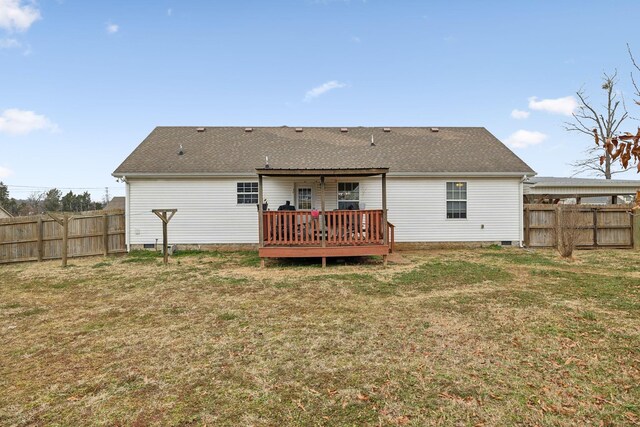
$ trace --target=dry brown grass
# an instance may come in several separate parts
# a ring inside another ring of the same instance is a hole
[[[465,425],[633,425],[640,421],[640,284],[638,278],[640,254],[627,251],[577,252],[575,262],[565,262],[551,251],[479,250],[418,251],[402,253],[407,262],[383,269],[378,262],[331,265],[324,271],[314,263],[271,263],[267,269],[258,269],[255,255],[247,252],[198,254],[173,258],[167,267],[141,254],[120,258],[75,260],[64,270],[56,262],[0,266],[0,425]],[[617,270],[610,270],[624,256]]]

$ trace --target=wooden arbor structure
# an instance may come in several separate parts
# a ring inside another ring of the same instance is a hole
[[[387,220],[387,201],[386,176],[389,168],[318,169],[285,169],[257,168],[258,180],[259,254],[263,267],[265,258],[307,258],[318,257],[322,259],[322,266],[325,267],[327,257],[336,257],[382,255],[385,266],[390,249],[389,224]],[[281,177],[320,178],[320,211],[316,214],[312,211],[263,211],[263,177]],[[382,196],[382,209],[368,210],[326,210],[325,177],[343,178],[381,176]]]

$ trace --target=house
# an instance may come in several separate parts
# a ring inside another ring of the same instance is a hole
[[[621,180],[613,179],[609,180],[601,179],[554,177],[541,177],[535,176],[527,179],[524,183],[524,191],[525,203],[538,203],[547,202],[552,203],[556,202],[586,204],[615,204],[623,202],[631,203],[636,192],[640,190],[640,180]]]
[[[117,197],[114,197],[104,206],[103,210],[124,210],[125,208],[125,204],[126,198],[121,196],[115,196]]]
[[[213,244],[259,244],[261,256],[332,256],[388,254],[389,227],[393,226],[396,242],[494,242],[518,245],[522,240],[522,217],[523,181],[536,173],[486,129],[479,127],[357,127],[353,128],[313,127],[284,127],[156,127],[112,174],[126,182],[126,235],[129,248],[149,247],[162,237],[161,224],[151,209],[178,209],[169,226],[169,241],[174,244],[198,245]],[[295,211],[278,211],[289,200]]]
[[[13,217],[13,215],[1,206],[0,207],[0,219],[11,218]]]

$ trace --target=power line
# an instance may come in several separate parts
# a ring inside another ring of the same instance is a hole
[[[103,190],[107,188],[116,189],[122,188],[118,186],[106,187],[67,187],[45,186],[27,186],[23,185],[3,184],[7,187],[12,188],[38,189],[51,189],[55,188],[63,190]]]

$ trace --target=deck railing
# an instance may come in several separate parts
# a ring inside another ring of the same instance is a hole
[[[322,246],[323,230],[322,226],[324,221],[325,246],[371,245],[380,245],[384,243],[383,210],[337,210],[325,212],[314,219],[311,211],[269,211],[263,212],[263,230],[264,246]]]

